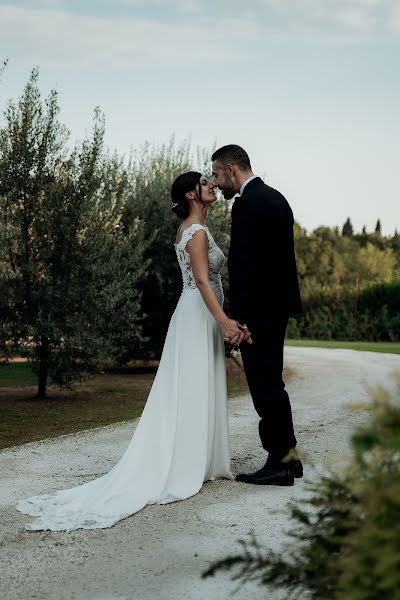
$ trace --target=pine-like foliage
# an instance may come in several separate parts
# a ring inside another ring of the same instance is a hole
[[[141,344],[139,281],[145,273],[143,228],[138,219],[123,227],[122,218],[127,200],[127,180],[119,160],[105,156],[103,152],[104,123],[100,113],[96,110],[91,136],[72,151],[67,147],[68,133],[58,119],[59,108],[57,94],[53,91],[43,103],[38,86],[38,71],[34,70],[22,96],[17,103],[11,101],[5,113],[5,123],[0,132],[0,351],[3,356],[17,354],[30,358],[39,380],[38,395],[44,397],[48,378],[61,386],[69,386],[75,381],[100,370],[107,361],[122,361],[133,347]]]
[[[400,380],[398,387],[393,400],[387,390],[379,389],[374,393],[373,417],[370,425],[357,433],[353,440],[353,460],[345,475],[325,477],[311,487],[311,498],[299,506],[291,505],[291,514],[295,527],[289,534],[293,541],[282,553],[274,553],[262,548],[254,536],[247,540],[241,540],[242,552],[215,563],[202,576],[211,576],[222,570],[234,570],[233,578],[242,584],[252,580],[268,586],[285,589],[287,598],[309,598],[317,600],[400,600]]]
[[[351,237],[353,234],[354,233],[352,224],[350,218],[347,218],[347,219],[343,226],[342,231],[342,236],[347,237]]]

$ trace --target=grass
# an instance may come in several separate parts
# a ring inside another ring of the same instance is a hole
[[[36,381],[27,362],[14,362],[0,368],[0,449],[52,437],[134,419],[141,414],[155,375],[155,368],[131,369],[121,370],[100,375],[89,381],[77,385],[73,391],[60,391],[56,386],[50,385],[48,389],[48,398],[40,401],[36,397]],[[231,398],[247,392],[247,384],[242,370],[228,362],[228,393]]]
[[[135,365],[134,369],[130,368],[106,373],[76,386],[75,391],[60,391],[56,386],[50,385],[48,391],[49,397],[45,400],[36,399],[36,380],[27,362],[13,362],[6,366],[0,366],[0,449],[24,443],[43,439],[119,422],[128,421],[140,416],[154,378],[155,370],[154,366]],[[343,342],[312,340],[287,340],[286,345],[291,346],[333,348],[342,348],[367,351],[400,354],[400,343]],[[228,388],[228,396],[232,398],[249,392],[243,371],[231,362],[227,360]],[[285,372],[286,379],[290,376],[291,372]]]
[[[315,340],[304,339],[300,340],[286,340],[285,343],[287,346],[306,347],[314,347],[336,349],[348,349],[360,351],[364,351],[381,353],[400,354],[400,343],[392,342],[365,342],[339,341],[331,340],[327,341],[321,340]]]
[[[2,376],[0,386],[0,449],[28,442],[75,432],[100,426],[133,419],[140,415],[153,379],[154,375],[146,374],[126,376],[114,375],[103,375],[76,386],[75,391],[60,391],[56,386],[49,386],[49,398],[39,401],[35,396],[37,388],[29,383],[29,365],[22,369],[20,365],[9,365],[6,382]],[[12,383],[12,374],[16,374],[16,381]],[[22,374],[21,379],[17,376]]]
[[[31,386],[36,385],[37,378],[32,372],[27,362],[14,362],[6,364],[0,366],[0,387],[7,386],[24,386],[28,385]]]

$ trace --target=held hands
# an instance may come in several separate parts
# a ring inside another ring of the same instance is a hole
[[[250,344],[253,344],[253,339],[252,341],[251,333],[248,329],[247,325],[245,324],[242,325],[238,323],[237,324],[241,331],[245,334],[243,340],[241,341],[245,341]]]
[[[241,324],[234,320],[230,320],[234,322],[239,331],[234,335],[230,337],[226,337],[224,333],[224,339],[230,343],[233,347],[239,347],[241,343],[246,341],[248,343],[252,345],[253,341],[251,337],[251,334],[246,324]]]
[[[250,332],[246,324],[241,325],[233,319],[228,318],[224,311],[215,317],[221,328],[224,336],[224,340],[227,341],[234,346],[238,346],[245,341],[250,344],[253,343]]]

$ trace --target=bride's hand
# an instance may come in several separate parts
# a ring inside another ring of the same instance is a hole
[[[217,320],[218,323],[223,333],[225,341],[229,341],[231,344],[239,346],[244,340],[249,338],[249,333],[247,329],[242,326],[236,321],[229,318],[223,313]]]
[[[250,344],[253,344],[253,339],[252,341],[251,333],[248,329],[247,325],[246,324],[242,325],[236,321],[235,322],[241,331],[242,335],[240,336],[237,335],[230,339],[224,338],[226,342],[227,341],[231,344],[236,347],[240,347],[239,346],[241,343],[246,342]]]

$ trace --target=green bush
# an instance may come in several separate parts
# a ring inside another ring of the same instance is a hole
[[[362,288],[357,296],[355,289],[348,286],[342,287],[336,286],[331,289],[323,288],[304,299],[304,313],[292,321],[288,330],[288,337],[301,337],[315,339],[322,339],[372,341],[400,341],[400,280],[395,280],[391,282],[376,284],[370,284]]]
[[[280,554],[263,549],[254,536],[247,540],[241,540],[242,552],[224,559],[212,565],[202,576],[209,577],[222,570],[234,570],[233,578],[241,582],[253,581],[287,590],[287,598],[300,598],[306,596],[314,600],[400,600],[400,377],[399,373],[397,392],[393,399],[385,389],[376,390],[373,397],[373,414],[370,425],[359,431],[353,438],[353,457],[350,465],[343,475],[331,475],[310,486],[311,498],[300,506],[291,505],[291,515],[297,526],[287,534],[294,540]]]

